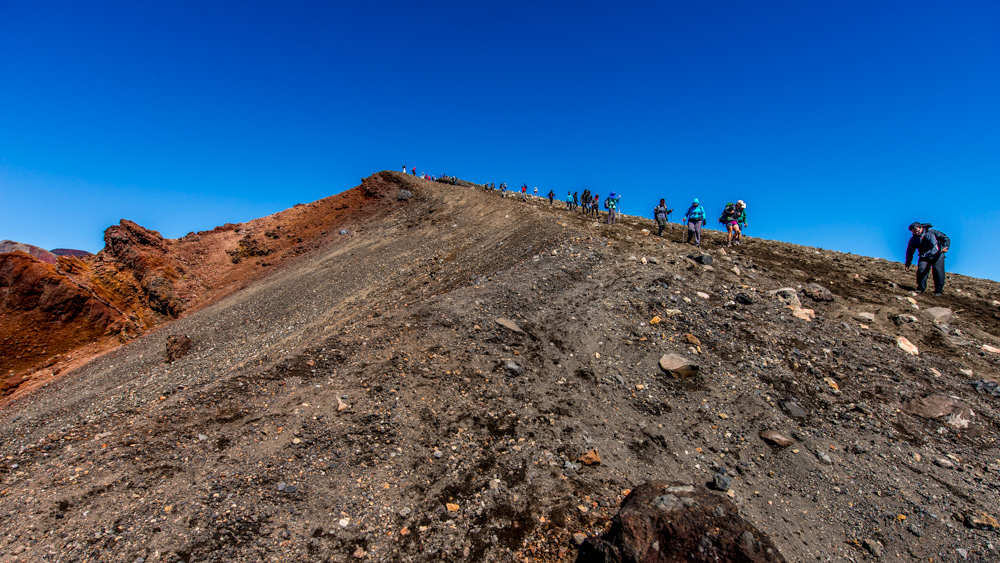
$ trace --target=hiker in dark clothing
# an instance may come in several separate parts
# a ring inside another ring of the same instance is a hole
[[[663,231],[667,223],[669,214],[674,210],[668,209],[665,204],[665,199],[661,199],[659,206],[654,208],[654,219],[658,226],[659,230],[658,235],[662,236]]]
[[[912,235],[907,246],[905,262],[905,270],[909,272],[912,262],[912,257],[915,251],[918,257],[916,279],[918,292],[925,292],[928,276],[932,271],[935,289],[933,295],[942,295],[945,282],[945,256],[950,246],[950,240],[944,233],[932,228],[932,224],[915,222],[908,227]]]
[[[547,196],[550,202],[550,208],[553,204],[554,198],[555,195],[553,190],[549,190],[551,191],[547,194]]]

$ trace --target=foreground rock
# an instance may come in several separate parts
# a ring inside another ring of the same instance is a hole
[[[734,504],[723,496],[689,485],[657,481],[640,485],[625,499],[608,532],[599,538],[589,538],[581,546],[577,563],[605,562],[610,563],[643,562],[702,562],[737,561],[750,563],[786,561],[767,536],[740,517]]]
[[[664,354],[659,361],[660,368],[671,375],[675,378],[680,379],[696,376],[699,370],[699,366],[689,362],[684,358],[676,354]]]

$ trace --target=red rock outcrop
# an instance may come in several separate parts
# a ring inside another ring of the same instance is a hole
[[[56,267],[22,252],[0,254],[0,312],[3,316],[0,326],[0,357],[3,361],[0,387],[7,391],[21,382],[9,380],[21,371],[100,337],[118,315],[116,311],[89,291],[58,272]]]

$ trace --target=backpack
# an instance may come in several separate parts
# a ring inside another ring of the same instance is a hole
[[[614,208],[614,202],[610,196],[605,199],[604,204],[605,209],[609,209],[609,210]]]
[[[948,236],[942,232],[936,229],[933,229],[931,224],[924,224],[924,228],[925,228],[927,232],[934,235],[938,242],[939,247],[950,248],[950,240]]]
[[[667,208],[658,206],[654,208],[654,217],[657,219],[667,219]]]
[[[726,223],[724,222],[735,220],[736,207],[734,203],[728,202],[725,207],[721,217],[717,220],[721,223]]]

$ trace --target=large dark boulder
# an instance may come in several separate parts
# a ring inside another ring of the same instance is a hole
[[[786,561],[768,537],[739,516],[736,506],[726,497],[700,487],[660,481],[642,484],[626,497],[608,532],[598,538],[587,538],[580,547],[577,563],[629,563],[732,562],[749,563]]]

